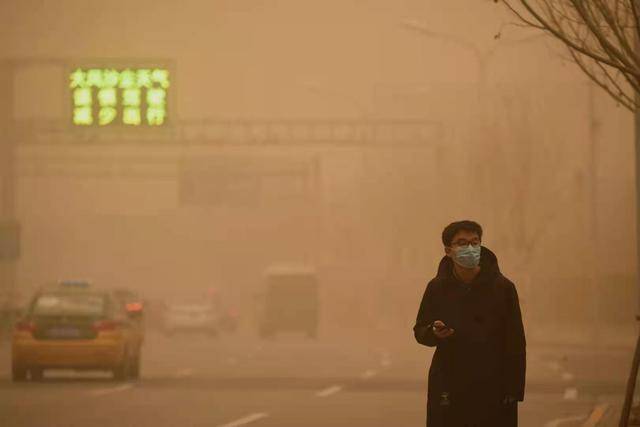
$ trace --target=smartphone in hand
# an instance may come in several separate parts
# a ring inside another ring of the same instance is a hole
[[[439,320],[438,320],[433,323],[433,328],[435,335],[439,338],[445,338],[453,334],[454,333],[454,329],[449,326],[448,326],[443,322]]]
[[[452,329],[451,327],[443,323],[444,322],[436,321],[438,322],[434,322],[433,327],[434,327],[436,331],[441,332],[439,331],[444,331]]]

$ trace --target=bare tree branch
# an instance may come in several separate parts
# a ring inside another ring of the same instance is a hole
[[[610,60],[610,59],[599,54],[597,50],[591,51],[579,45],[570,39],[560,30],[552,25],[541,15],[534,10],[527,0],[519,0],[529,12],[539,21],[541,26],[547,31],[559,39],[571,48],[583,54],[592,58],[597,61],[604,63],[613,67],[620,68],[620,64]],[[633,70],[626,70],[629,72],[633,72]],[[549,2],[554,0],[545,0]]]
[[[612,61],[618,61],[630,70],[632,70],[633,66],[630,62],[606,37],[597,26],[593,16],[589,13],[588,7],[585,7],[582,0],[571,0],[571,1],[589,29],[591,33],[597,40],[603,51],[607,53],[609,57]]]
[[[615,101],[632,111],[640,108],[636,100],[640,90],[640,52],[637,47],[640,36],[640,0],[499,0],[524,25],[548,33],[567,47],[572,59],[587,76],[610,95]]]
[[[522,14],[518,11],[510,4],[508,0],[502,0],[503,4],[519,19],[526,25],[535,28],[545,31],[547,29],[543,26],[535,23],[525,18],[523,14]]]
[[[593,71],[589,69],[579,57],[577,53],[569,49],[574,61],[585,74],[595,83],[609,94],[614,100],[622,105],[629,110],[633,112],[636,107],[634,102],[629,102],[628,96],[624,95],[624,92],[614,92],[608,85],[604,83],[597,77]]]
[[[618,21],[619,18],[616,12],[610,9],[606,1],[598,0],[593,0],[598,6],[602,12],[601,14],[604,19],[612,30],[612,31],[623,50],[625,55],[629,57],[633,61],[635,66],[638,66],[638,59],[631,45],[628,41],[623,29]],[[618,5],[619,1],[615,3]]]
[[[639,6],[637,0],[629,0],[629,7],[631,10],[634,20],[635,30],[635,34],[636,40],[640,40],[640,25],[639,27],[640,19],[640,14],[638,8]]]
[[[619,76],[616,76],[611,75],[610,71],[605,68],[602,64],[596,63],[596,66],[599,67],[602,73],[615,89],[615,93],[617,93],[620,98],[629,104],[637,108],[638,105],[635,99],[630,97],[619,82]],[[618,75],[621,73],[618,70]]]

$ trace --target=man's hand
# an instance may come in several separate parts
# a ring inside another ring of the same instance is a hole
[[[445,325],[444,322],[440,321],[441,320],[436,320],[433,324],[433,332],[436,337],[440,339],[443,339],[448,337],[454,334],[454,329],[451,328]]]

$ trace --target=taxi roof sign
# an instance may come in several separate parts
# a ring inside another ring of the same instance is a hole
[[[58,283],[61,287],[70,288],[85,289],[90,287],[90,282],[85,280],[63,280]]]

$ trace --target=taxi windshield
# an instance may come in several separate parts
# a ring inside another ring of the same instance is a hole
[[[39,296],[33,304],[32,313],[40,316],[63,315],[94,316],[99,316],[104,314],[105,310],[105,299],[103,295],[91,294],[47,293]]]

